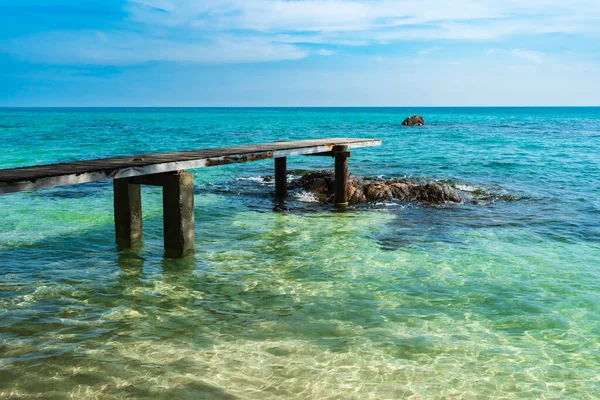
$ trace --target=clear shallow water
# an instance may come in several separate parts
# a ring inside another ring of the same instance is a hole
[[[378,137],[385,142],[380,148],[355,150],[349,169],[359,175],[445,180],[472,193],[477,202],[439,207],[412,204],[378,204],[355,207],[342,214],[310,201],[307,195],[296,192],[284,206],[271,200],[273,187],[253,178],[272,173],[272,161],[196,170],[196,255],[178,261],[162,259],[161,193],[152,187],[144,191],[144,240],[139,248],[119,252],[113,243],[111,186],[108,182],[0,196],[0,397],[89,398],[386,398],[599,398],[600,386],[600,108],[431,108],[427,109],[224,109],[0,110],[0,168],[100,157],[295,139],[327,137]],[[291,158],[290,169],[330,168],[330,159]],[[429,125],[419,128],[399,127],[404,116],[420,112]]]

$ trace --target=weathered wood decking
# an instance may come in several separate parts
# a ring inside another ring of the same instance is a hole
[[[167,153],[111,158],[45,165],[0,170],[0,194],[57,186],[77,184],[110,179],[114,179],[114,210],[115,230],[117,242],[127,247],[142,237],[142,216],[141,185],[154,185],[163,187],[163,204],[164,244],[167,257],[181,257],[194,248],[194,206],[193,175],[184,170],[275,158],[275,196],[281,200],[287,196],[287,166],[286,157],[301,155],[330,156],[335,158],[335,204],[339,207],[347,206],[347,189],[349,148],[354,148],[380,145],[382,141],[375,139],[334,138],[327,139],[295,141]]]
[[[80,161],[0,170],[0,194],[57,186],[77,184],[103,180],[131,177],[228,164],[299,155],[307,155],[331,151],[334,146],[346,146],[352,148],[381,145],[381,141],[374,139],[336,138],[330,139],[306,140],[220,148],[157,154],[153,154]]]

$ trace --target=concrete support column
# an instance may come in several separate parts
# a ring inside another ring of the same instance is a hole
[[[123,178],[113,180],[114,196],[114,215],[116,239],[117,243],[124,247],[131,247],[132,243],[140,239],[142,235],[142,214],[141,191],[140,185],[133,182],[132,178]]]
[[[287,166],[286,157],[282,157],[278,158],[275,158],[275,194],[277,199],[285,199],[287,196]]]
[[[336,207],[344,207],[348,205],[347,183],[348,181],[348,156],[349,158],[348,146],[334,146],[332,150],[335,158],[335,198],[334,202]]]
[[[173,173],[167,173],[163,175],[163,207],[164,229],[164,244],[166,256],[170,258],[178,258],[182,257],[187,253],[193,250],[194,246],[194,204],[193,181],[193,174],[185,171],[180,171]]]

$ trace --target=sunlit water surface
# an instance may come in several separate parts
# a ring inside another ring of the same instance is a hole
[[[103,182],[0,196],[0,398],[70,398],[349,399],[600,398],[600,108],[462,108],[430,109],[174,109],[0,110],[0,168],[113,156],[296,139],[331,137],[371,137],[384,139],[382,147],[356,150],[349,167],[356,175],[441,180],[467,192],[475,201],[443,206],[386,203],[355,206],[343,213],[313,202],[308,194],[295,191],[284,204],[272,200],[273,185],[256,178],[272,173],[272,161],[195,170],[196,254],[181,260],[163,259],[161,193],[157,188],[144,188],[144,240],[137,248],[119,251],[114,244],[111,182]],[[330,169],[331,158],[289,158],[291,169]],[[401,119],[414,112],[424,116],[428,126],[416,128],[400,127]]]

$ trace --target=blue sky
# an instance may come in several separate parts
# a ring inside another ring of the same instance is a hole
[[[515,105],[600,105],[600,0],[549,1],[545,0],[455,0],[451,2],[439,0],[295,0],[0,0],[0,106],[398,106]]]

